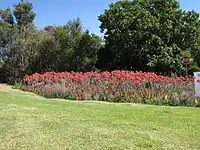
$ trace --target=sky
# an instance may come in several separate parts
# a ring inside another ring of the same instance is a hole
[[[33,4],[34,10],[36,13],[35,23],[38,28],[42,28],[46,26],[47,25],[63,25],[67,23],[70,20],[74,19],[78,17],[80,18],[84,29],[89,29],[90,32],[100,35],[100,31],[99,27],[100,23],[98,20],[98,16],[104,12],[104,10],[108,8],[110,3],[116,2],[118,0],[23,0],[26,1],[30,2]],[[181,8],[185,10],[194,10],[200,13],[200,0],[180,0]],[[21,1],[19,0],[0,0],[1,2],[0,8],[5,9],[3,8],[12,7],[14,3],[15,4],[19,3]]]

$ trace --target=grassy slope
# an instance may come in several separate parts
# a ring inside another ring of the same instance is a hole
[[[170,107],[163,107],[134,104],[116,104],[84,102],[57,101],[53,100],[48,100],[32,94],[14,90],[8,87],[0,87],[0,149],[15,149],[19,150],[26,149],[36,149],[40,150],[45,149],[70,149],[79,150],[89,149],[111,149],[115,150],[120,149],[160,149],[200,149],[200,108],[190,108],[178,107],[174,108]]]

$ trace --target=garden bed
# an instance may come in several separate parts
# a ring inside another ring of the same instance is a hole
[[[178,77],[174,75],[170,77],[159,75],[149,72],[143,72],[121,71],[117,70],[117,71],[97,73],[95,72],[88,72],[84,73],[80,72],[63,72],[61,73],[49,72],[42,74],[34,74],[30,76],[25,77],[23,86],[20,88],[23,90],[33,92],[48,98],[62,98],[76,100],[92,100],[114,102],[124,102],[143,103],[161,105],[166,105],[177,106],[181,105],[186,106],[199,106],[200,100],[195,97],[194,88],[194,76],[182,77]]]

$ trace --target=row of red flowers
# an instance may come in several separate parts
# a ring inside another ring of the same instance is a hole
[[[115,70],[117,71],[107,72],[103,72],[99,73],[95,72],[88,72],[84,73],[80,72],[63,72],[59,73],[53,72],[49,72],[42,74],[40,74],[36,73],[30,76],[25,77],[24,80],[25,82],[30,84],[35,83],[55,83],[59,82],[63,80],[67,80],[71,82],[76,81],[83,81],[88,79],[92,79],[92,81],[110,81],[115,84],[117,84],[121,82],[122,81],[130,81],[134,84],[142,84],[145,82],[152,82],[162,84],[173,84],[177,85],[184,84],[193,84],[194,80],[194,76],[182,77],[178,77],[173,75],[172,77],[162,76],[164,75],[158,75],[154,73],[150,72],[137,72],[127,71],[123,71]]]
[[[151,72],[142,72],[124,71],[116,70],[111,72],[103,72],[99,73],[95,72],[63,72],[59,73],[53,72],[48,72],[41,74],[36,73],[30,76],[24,77],[24,83],[23,90],[33,92],[46,97],[53,98],[61,98],[81,100],[94,100],[118,102],[126,102],[143,103],[165,105],[171,105],[175,106],[179,105],[190,106],[198,106],[200,102],[195,96],[194,89],[194,76],[180,77],[173,74],[171,77],[165,76]]]

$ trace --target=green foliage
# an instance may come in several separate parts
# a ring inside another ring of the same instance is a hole
[[[145,0],[133,0],[135,1],[124,0],[110,5],[109,9],[105,10],[104,14],[99,16],[99,20],[101,23],[101,29],[105,34],[105,41],[106,45],[99,58],[104,59],[108,53],[110,58],[107,58],[107,67],[110,68],[109,64],[114,64],[119,69],[128,69],[156,71],[160,71],[168,74],[173,71],[178,74],[181,74],[183,70],[181,59],[182,55],[181,51],[194,51],[196,48],[196,42],[200,32],[200,25],[199,14],[193,11],[182,11],[177,0],[157,0],[153,1]]]
[[[2,20],[10,24],[13,24],[14,22],[14,17],[10,8],[8,8],[4,10],[0,9],[0,15]]]
[[[95,70],[95,66],[97,59],[97,54],[98,50],[102,47],[102,40],[97,36],[88,32],[90,31],[83,31],[80,19],[79,18],[69,21],[66,25],[53,27],[54,26],[48,26],[43,29],[45,30],[39,30],[35,27],[33,23],[35,17],[35,13],[31,10],[33,9],[32,4],[27,2],[26,3],[22,2],[14,6],[14,10],[12,12],[10,8],[4,10],[0,10],[1,15],[0,26],[0,44],[1,48],[0,55],[1,65],[0,63],[1,82],[9,82],[13,85],[15,80],[19,80],[28,74],[32,74],[36,72],[43,73],[49,71],[86,71]],[[15,17],[16,22],[13,21]]]
[[[13,13],[16,19],[17,23],[20,27],[23,27],[29,24],[29,23],[33,23],[33,21],[36,15],[32,10],[33,8],[32,3],[27,3],[29,2],[24,3],[22,0],[22,2],[16,5],[14,5],[14,9]]]
[[[36,51],[35,53],[37,43],[35,43],[35,39],[36,41],[38,37],[37,30],[32,26],[27,26],[24,30],[23,34],[20,34],[16,29],[15,34],[12,39],[15,40],[10,44],[8,44],[4,47],[2,56],[3,58],[4,65],[2,66],[8,70],[9,74],[8,78],[13,81],[17,79],[19,79],[27,74],[32,73],[33,73],[30,69],[30,65],[33,61],[34,60],[37,53]]]
[[[3,75],[5,71],[7,71],[5,79],[1,79],[4,81],[14,83],[15,80],[19,79],[26,74],[30,72],[28,70],[30,59],[34,53],[31,48],[28,47],[28,43],[34,39],[32,35],[36,30],[32,22],[34,18],[35,14],[31,11],[32,9],[32,4],[30,3],[18,3],[20,4],[13,6],[15,7],[13,11],[9,8],[0,11],[1,12],[0,29],[1,34],[0,38],[1,48],[1,53],[0,57],[1,61],[1,70],[3,70],[2,75]],[[15,18],[17,22],[14,22],[14,18]]]
[[[190,72],[196,68],[200,67],[200,27],[199,14],[194,11],[185,11],[181,10],[178,0],[156,0],[152,1],[146,0],[136,0],[132,1],[126,0],[122,0],[110,5],[109,9],[105,10],[103,14],[98,17],[101,24],[100,28],[104,34],[105,42],[98,36],[89,32],[88,30],[84,31],[80,19],[69,20],[67,24],[59,26],[53,26],[47,25],[43,30],[39,30],[35,27],[34,22],[36,14],[33,10],[32,3],[21,1],[12,8],[0,9],[0,81],[13,83],[28,74],[32,74],[36,72],[41,73],[52,71],[60,72],[65,71],[80,71],[84,72],[88,71],[121,69],[162,72],[168,75],[173,72],[179,75],[184,74],[185,69],[182,63],[182,55],[189,54],[191,58],[191,65],[189,67]]]
[[[200,72],[200,68],[197,66],[191,66],[191,73],[196,72]]]
[[[155,55],[151,56],[149,54],[149,63],[147,65],[151,67],[153,71],[159,72],[163,72],[165,74],[170,75],[171,72],[173,72],[179,75],[181,75],[183,73],[184,69],[182,65],[182,56],[180,55],[175,55],[176,52],[180,53],[180,49],[177,48],[179,47],[173,46],[171,47],[166,47],[160,50],[160,54],[159,55]]]
[[[94,70],[97,58],[97,52],[102,46],[101,42],[103,41],[97,36],[93,34],[89,34],[89,32],[87,31],[83,31],[82,28],[81,23],[79,19],[75,19],[77,20],[69,21],[66,25],[62,26],[55,27],[49,32],[43,33],[47,35],[45,37],[39,46],[38,51],[38,55],[35,66],[39,72],[55,71],[59,72],[66,71],[83,71],[83,72],[87,71]],[[38,67],[37,67],[38,61],[39,63]]]
[[[12,88],[17,89],[22,89],[23,87],[23,83],[20,81],[15,81],[14,87]]]

